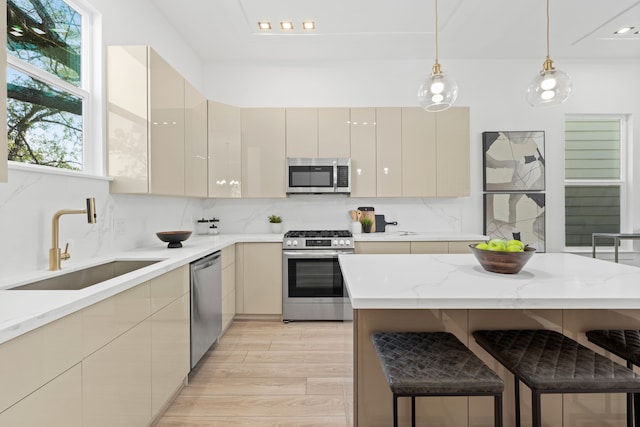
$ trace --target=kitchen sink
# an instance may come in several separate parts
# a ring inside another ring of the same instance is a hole
[[[79,290],[125,274],[159,262],[158,260],[120,260],[106,263],[61,275],[12,288],[9,290]]]

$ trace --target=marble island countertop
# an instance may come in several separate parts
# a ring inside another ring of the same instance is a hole
[[[640,268],[572,254],[556,253],[536,253],[519,274],[511,275],[485,272],[472,254],[408,255],[340,255],[339,261],[354,309],[572,309],[640,309]]]
[[[178,249],[168,249],[167,244],[160,241],[149,247],[117,253],[87,261],[79,261],[71,260],[63,262],[62,269],[55,272],[41,270],[22,275],[0,279],[0,343],[4,342],[112,296],[214,252],[236,243],[282,242],[283,234],[220,234],[215,236],[201,235],[194,235],[183,243],[183,247]],[[8,290],[11,288],[117,260],[158,260],[158,262],[148,266],[80,290]],[[360,234],[354,236],[354,241],[459,241],[482,240],[484,236],[466,233],[392,232]]]

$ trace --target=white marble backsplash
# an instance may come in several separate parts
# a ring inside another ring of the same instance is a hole
[[[109,181],[103,178],[85,177],[67,173],[43,173],[21,166],[10,166],[8,183],[0,183],[0,219],[3,241],[0,247],[0,270],[5,278],[48,268],[48,252],[51,245],[52,215],[60,209],[85,209],[87,197],[95,197],[98,217],[96,224],[88,224],[85,215],[63,215],[60,219],[60,248],[67,243],[73,260],[84,260],[106,256],[114,252],[164,244],[157,239],[155,232],[165,230],[195,230],[195,221],[200,218],[218,218],[220,233],[271,233],[267,217],[272,214],[283,217],[283,230],[302,229],[351,229],[351,220],[348,211],[363,206],[373,206],[377,214],[384,214],[387,221],[398,221],[398,226],[388,226],[387,231],[442,232],[482,232],[473,221],[477,218],[469,208],[470,198],[438,199],[376,199],[352,198],[342,195],[297,195],[280,199],[205,199],[140,195],[109,194]]]

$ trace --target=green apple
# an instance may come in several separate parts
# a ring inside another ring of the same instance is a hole
[[[506,251],[507,246],[507,242],[505,240],[501,239],[491,239],[488,243],[488,248],[489,250],[498,251]]]
[[[516,245],[523,249],[524,249],[524,245],[520,240],[512,239],[507,242],[507,246],[512,245]]]
[[[484,250],[488,250],[489,248],[487,243],[479,243],[477,244],[476,244],[475,248]]]
[[[506,247],[506,251],[509,252],[524,252],[524,251],[523,247],[518,244],[508,244]]]

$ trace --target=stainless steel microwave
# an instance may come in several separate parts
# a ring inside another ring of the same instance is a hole
[[[313,194],[324,193],[334,193],[349,194],[351,191],[351,159],[347,158],[287,158],[287,194],[300,194],[309,193]]]

